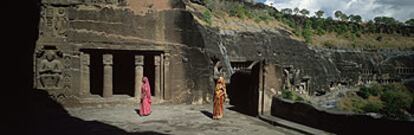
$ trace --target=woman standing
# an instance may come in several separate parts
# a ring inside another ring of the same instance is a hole
[[[224,111],[223,106],[225,100],[227,96],[226,90],[225,81],[223,77],[219,77],[219,80],[218,78],[214,93],[214,101],[213,114],[213,118],[214,120],[218,120],[222,118],[223,116]]]
[[[143,116],[147,116],[151,114],[151,91],[149,81],[147,77],[143,77],[143,83],[141,89],[141,107],[139,111],[140,115]]]

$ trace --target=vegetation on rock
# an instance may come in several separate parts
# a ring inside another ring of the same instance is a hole
[[[394,83],[390,84],[383,85],[375,84],[371,86],[362,86],[358,92],[353,92],[349,93],[337,103],[338,108],[342,110],[355,112],[360,113],[364,113],[373,112],[383,114],[386,118],[404,120],[408,118],[410,114],[409,115],[409,110],[412,109],[412,104],[414,104],[414,93],[410,91],[403,85],[399,83]]]
[[[260,3],[254,4],[241,2],[237,0],[200,0],[205,4],[201,4],[213,14],[211,19],[206,18],[207,11],[201,10],[200,12],[204,13],[204,21],[210,24],[216,20],[222,20],[226,21],[228,17],[232,17],[240,19],[239,24],[247,20],[252,20],[257,23],[264,22],[269,25],[264,25],[263,29],[272,29],[273,26],[289,31],[295,36],[309,44],[326,47],[337,48],[387,48],[414,49],[414,19],[407,20],[405,23],[399,21],[391,17],[380,16],[368,21],[362,21],[362,17],[359,15],[348,15],[340,11],[336,11],[334,14],[335,18],[330,17],[322,18],[325,12],[321,10],[317,11],[314,16],[309,16],[310,12],[306,9],[301,9],[297,8],[291,9],[287,8],[283,9],[277,9]],[[273,23],[278,25],[271,25]],[[213,19],[215,17],[218,19]]]

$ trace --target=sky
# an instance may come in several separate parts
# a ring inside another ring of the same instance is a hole
[[[332,16],[334,18],[333,14],[337,9],[348,15],[352,14],[357,15],[361,15],[364,21],[371,20],[377,16],[384,16],[393,17],[399,21],[404,22],[409,19],[414,17],[414,0],[256,0],[257,2],[261,2],[267,5],[272,5],[278,9],[279,11],[284,8],[290,8],[292,9],[296,7],[300,9],[304,8],[310,11],[310,15],[313,16],[315,11],[322,10],[325,12],[324,17]]]

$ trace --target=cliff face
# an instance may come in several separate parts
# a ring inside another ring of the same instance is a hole
[[[328,91],[332,85],[343,84],[351,86],[372,81],[377,81],[381,83],[392,82],[399,82],[413,76],[413,66],[414,52],[394,49],[373,50],[355,49],[340,49],[312,48],[302,42],[289,38],[288,34],[281,31],[273,31],[251,32],[225,31],[204,27],[205,30],[202,31],[205,41],[206,49],[210,55],[222,58],[218,45],[221,41],[226,48],[230,61],[248,61],[265,60],[267,64],[275,64],[284,67],[281,69],[289,69],[293,68],[292,77],[298,79],[308,76],[312,77],[310,87],[315,91]]]
[[[142,76],[146,76],[150,78],[154,95],[157,101],[165,101],[177,103],[202,103],[210,100],[205,97],[211,97],[210,90],[213,86],[209,81],[212,71],[209,67],[209,61],[203,51],[204,44],[203,39],[191,14],[184,9],[184,4],[178,0],[155,1],[151,0],[112,0],[107,1],[91,0],[61,0],[57,1],[43,0],[41,6],[39,29],[39,38],[36,44],[34,68],[35,75],[34,80],[35,88],[45,90],[54,95],[67,95],[63,97],[87,98],[105,95],[105,89],[110,91],[114,95],[128,95],[132,97],[140,96],[135,92],[140,90],[137,84]]]
[[[194,12],[188,10],[183,2],[179,0],[156,1],[148,0],[140,1],[130,0],[97,1],[65,0],[55,1],[43,0],[41,4],[42,9],[39,27],[39,35],[34,56],[34,76],[35,88],[46,90],[50,93],[68,95],[65,97],[86,98],[97,95],[103,95],[103,89],[112,90],[114,95],[121,94],[137,97],[136,92],[140,86],[136,83],[143,76],[149,76],[153,84],[155,97],[162,101],[178,103],[200,103],[211,102],[214,79],[219,74],[225,74],[227,80],[231,80],[231,72],[244,68],[251,69],[254,63],[263,60],[265,64],[279,66],[282,73],[287,72],[280,78],[276,78],[286,84],[298,85],[304,79],[310,79],[309,87],[313,91],[327,91],[332,83],[342,83],[354,85],[359,81],[372,80],[399,81],[413,76],[413,52],[407,51],[353,51],[318,49],[311,48],[302,42],[291,38],[288,32],[281,30],[269,30],[255,29],[251,31],[227,30],[216,27],[212,28],[199,22]],[[109,85],[103,80],[108,80],[114,84]],[[217,68],[223,70],[215,72]]]

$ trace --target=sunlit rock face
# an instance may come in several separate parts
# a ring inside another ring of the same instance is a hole
[[[406,78],[412,77],[413,69],[413,53],[409,51],[391,50],[374,51],[358,50],[331,50],[320,48],[311,48],[304,43],[290,38],[289,33],[282,30],[263,30],[252,28],[242,31],[213,28],[199,24],[192,12],[187,11],[185,3],[179,0],[168,0],[162,1],[144,0],[42,0],[41,7],[39,29],[39,36],[33,56],[34,60],[34,88],[45,90],[57,98],[72,99],[77,103],[90,98],[107,98],[116,97],[136,98],[140,96],[140,80],[144,75],[150,79],[154,102],[190,103],[197,104],[211,102],[215,78],[220,75],[226,76],[226,80],[230,81],[233,73],[243,70],[250,72],[258,60],[268,65],[277,65],[282,75],[277,79],[286,86],[288,81],[294,87],[300,85],[305,80],[309,80],[307,86],[313,94],[323,91],[327,91],[332,83],[342,83],[355,86],[358,82],[371,81],[401,81]],[[274,90],[282,90],[282,86]]]

